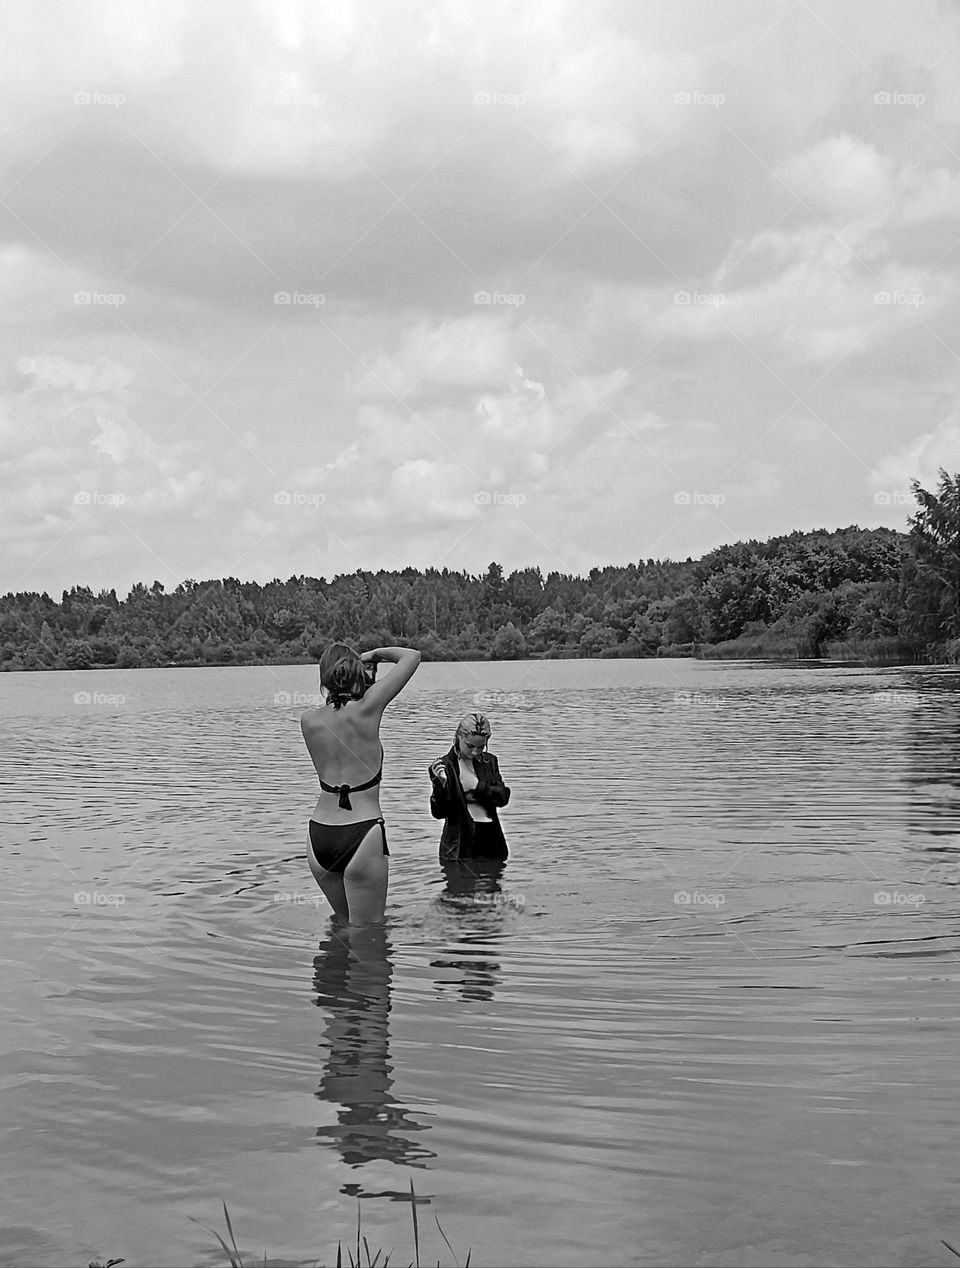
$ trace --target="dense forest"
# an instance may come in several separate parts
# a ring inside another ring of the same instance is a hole
[[[418,646],[426,659],[508,659],[543,656],[648,657],[658,655],[817,657],[917,662],[960,660],[960,477],[941,472],[936,494],[912,484],[918,507],[907,534],[889,528],[818,530],[721,546],[695,561],[652,560],[592,569],[586,578],[527,568],[506,575],[495,561],[481,577],[446,569],[358,572],[327,579],[302,576],[262,584],[230,578],[207,581],[185,580],[169,594],[159,582],[136,584],[125,598],[76,586],[56,601],[45,593],[6,594],[0,601],[0,669],[12,670],[183,665],[288,663],[316,659],[325,643],[340,639],[361,648],[398,644]]]

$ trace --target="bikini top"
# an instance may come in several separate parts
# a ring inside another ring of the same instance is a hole
[[[339,807],[348,810],[353,808],[349,796],[350,792],[363,791],[379,784],[382,780],[383,766],[383,750],[381,745],[381,759],[380,768],[375,776],[363,784],[352,786],[348,784],[333,786],[326,783],[320,778],[320,786],[326,792],[338,794],[339,798]]]

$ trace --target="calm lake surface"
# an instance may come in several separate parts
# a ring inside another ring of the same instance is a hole
[[[477,1265],[951,1264],[940,1237],[960,1246],[958,1052],[960,1048],[960,671],[655,661],[426,664],[385,716],[383,802],[393,867],[384,934],[339,938],[305,863],[306,826],[318,789],[298,728],[317,681],[312,667],[0,674],[2,939],[0,1264],[85,1264],[97,1254],[135,1265],[225,1265],[222,1249],[191,1217],[224,1232],[224,1199],[247,1262],[335,1262],[336,1239],[355,1236],[358,1202],[371,1250],[394,1247],[393,1263],[413,1261],[409,1190],[414,1180],[425,1258],[452,1263],[432,1217],[436,1212],[458,1256]],[[513,853],[500,875],[443,874],[436,859],[440,825],[429,817],[427,764],[449,747],[454,722],[479,696],[513,800],[501,817]]]

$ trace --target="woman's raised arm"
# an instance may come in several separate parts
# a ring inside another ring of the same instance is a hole
[[[421,653],[415,649],[400,647],[388,647],[374,649],[361,654],[361,660],[366,663],[388,662],[397,666],[381,681],[374,682],[365,692],[360,703],[364,706],[380,711],[403,689],[417,669],[421,661]]]

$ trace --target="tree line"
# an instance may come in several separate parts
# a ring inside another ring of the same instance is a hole
[[[46,593],[9,593],[0,598],[0,670],[288,663],[315,660],[326,643],[342,640],[360,648],[400,644],[420,647],[426,659],[506,659],[567,656],[646,657],[658,655],[828,657],[899,661],[960,661],[960,477],[941,472],[936,493],[912,484],[918,507],[905,534],[889,528],[817,530],[721,546],[697,560],[655,560],[591,569],[586,578],[526,567],[508,574],[494,561],[481,576],[446,569],[358,571],[327,579],[302,576],[260,584],[231,577],[209,581],[185,580],[169,593],[159,581],[135,584],[126,597],[77,585],[56,601]]]

